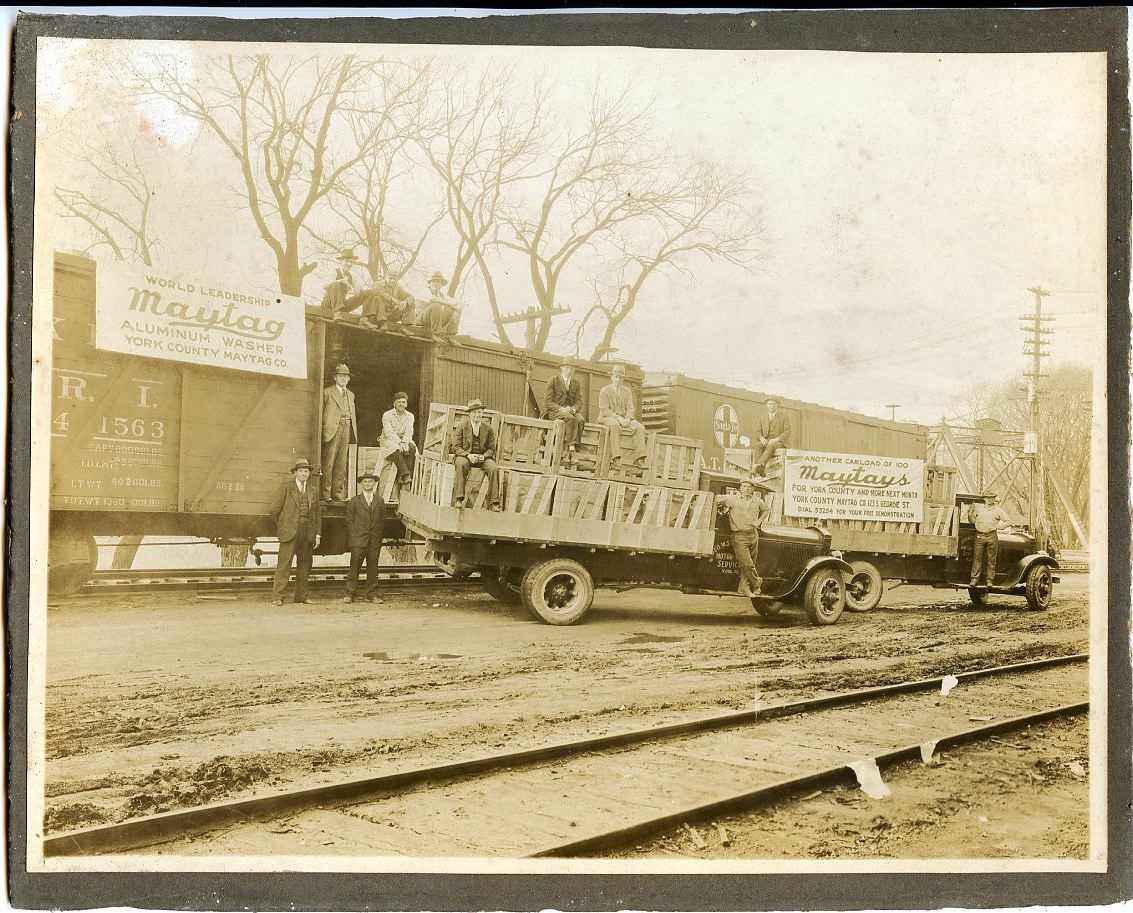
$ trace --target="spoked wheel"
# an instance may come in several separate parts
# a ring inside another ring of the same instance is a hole
[[[834,623],[840,618],[846,603],[846,589],[841,572],[828,567],[824,567],[815,571],[807,581],[804,593],[804,608],[811,623],[817,625],[829,625]]]
[[[988,605],[987,597],[988,595],[987,590],[976,587],[969,586],[968,591],[969,599],[974,607],[980,609],[986,609]]]
[[[884,590],[882,578],[876,567],[866,561],[855,561],[851,563],[852,573],[846,576],[846,610],[854,612],[864,612],[871,611],[880,603]]]
[[[751,597],[751,603],[755,611],[762,616],[767,617],[773,617],[778,615],[781,611],[783,607],[783,603],[777,600],[773,600],[766,597]]]
[[[592,605],[594,593],[593,581],[589,572],[580,563],[564,558],[559,558],[542,562],[533,566],[524,574],[520,588],[520,594],[523,604],[534,617],[545,623],[555,625],[570,625],[580,620]]]
[[[1045,565],[1033,565],[1028,571],[1026,578],[1025,591],[1027,605],[1031,610],[1038,611],[1046,610],[1050,604],[1053,593],[1053,575],[1049,566]]]
[[[486,568],[481,573],[481,579],[485,590],[499,602],[507,604],[521,604],[521,598],[519,588],[511,585],[505,580],[500,578],[494,568]]]

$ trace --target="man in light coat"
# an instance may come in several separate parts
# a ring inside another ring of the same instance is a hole
[[[401,486],[408,485],[411,481],[417,454],[417,449],[414,439],[414,415],[407,410],[408,396],[406,392],[397,392],[394,397],[393,407],[384,413],[382,419],[382,434],[379,442],[380,446],[374,469],[379,475],[386,460],[393,462],[397,469],[397,483]]]
[[[610,428],[612,464],[620,464],[625,457],[621,445],[622,432],[628,432],[632,436],[627,459],[640,465],[644,464],[648,456],[646,430],[643,424],[636,420],[632,390],[624,384],[626,370],[623,365],[616,365],[612,372],[612,383],[603,387],[599,394],[599,422]]]
[[[345,501],[347,493],[347,476],[349,445],[358,441],[357,421],[354,393],[347,387],[351,375],[348,367],[344,363],[335,367],[334,384],[324,389],[322,403],[322,446],[323,498],[327,500]]]
[[[312,467],[306,459],[300,459],[290,468],[294,478],[282,486],[270,510],[271,515],[276,524],[279,547],[273,585],[273,605],[283,605],[283,595],[289,579],[292,560],[296,561],[296,571],[294,603],[308,603],[308,575],[312,565],[313,551],[320,541],[321,523],[321,503],[310,481]]]

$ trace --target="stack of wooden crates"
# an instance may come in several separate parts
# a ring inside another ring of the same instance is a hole
[[[570,530],[570,520],[642,525],[671,530],[711,530],[714,520],[712,493],[699,491],[703,445],[697,440],[654,433],[647,434],[647,458],[640,465],[615,459],[615,449],[624,446],[623,440],[602,424],[586,423],[572,461],[566,460],[562,423],[486,410],[483,419],[495,430],[501,511],[560,518],[565,522],[555,527]],[[413,493],[441,507],[451,505],[455,471],[452,446],[456,430],[467,418],[467,408],[458,405],[432,404],[426,426],[424,443],[414,476]],[[473,470],[469,476],[467,493],[470,509],[488,508],[483,473]]]

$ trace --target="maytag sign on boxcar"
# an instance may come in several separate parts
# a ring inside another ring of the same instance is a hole
[[[303,302],[300,298],[229,283],[190,280],[152,269],[144,269],[104,260],[97,270],[97,305],[96,346],[103,350],[305,379],[306,361]]]
[[[800,451],[787,451],[784,455],[784,513],[789,516],[919,523],[923,518],[924,478],[924,461],[917,459]]]

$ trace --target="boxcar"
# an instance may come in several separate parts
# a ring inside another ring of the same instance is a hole
[[[643,389],[643,422],[649,430],[702,439],[705,445],[704,456],[706,468],[715,471],[724,470],[724,450],[743,446],[741,437],[755,438],[759,419],[765,412],[766,393],[712,383],[678,374],[646,373]],[[805,450],[925,458],[929,431],[923,425],[891,421],[781,397],[780,407],[790,418],[793,431],[792,447]]]
[[[51,449],[51,532],[49,562],[55,590],[89,578],[96,560],[95,535],[191,535],[219,542],[275,536],[267,509],[296,458],[320,462],[321,389],[331,383],[335,364],[349,364],[357,405],[360,445],[376,445],[382,416],[399,389],[408,393],[420,447],[429,402],[462,403],[477,396],[495,410],[536,416],[547,382],[557,369],[558,357],[462,336],[442,342],[415,328],[389,334],[361,326],[354,317],[334,322],[323,308],[309,305],[305,316],[307,378],[287,378],[240,369],[215,367],[101,351],[94,346],[96,262],[86,257],[57,252],[54,264]],[[611,364],[581,361],[576,368],[590,420],[596,420],[598,391],[609,381]],[[329,506],[320,553],[333,554],[346,550],[341,506]],[[631,363],[626,381],[639,393],[642,373]]]

